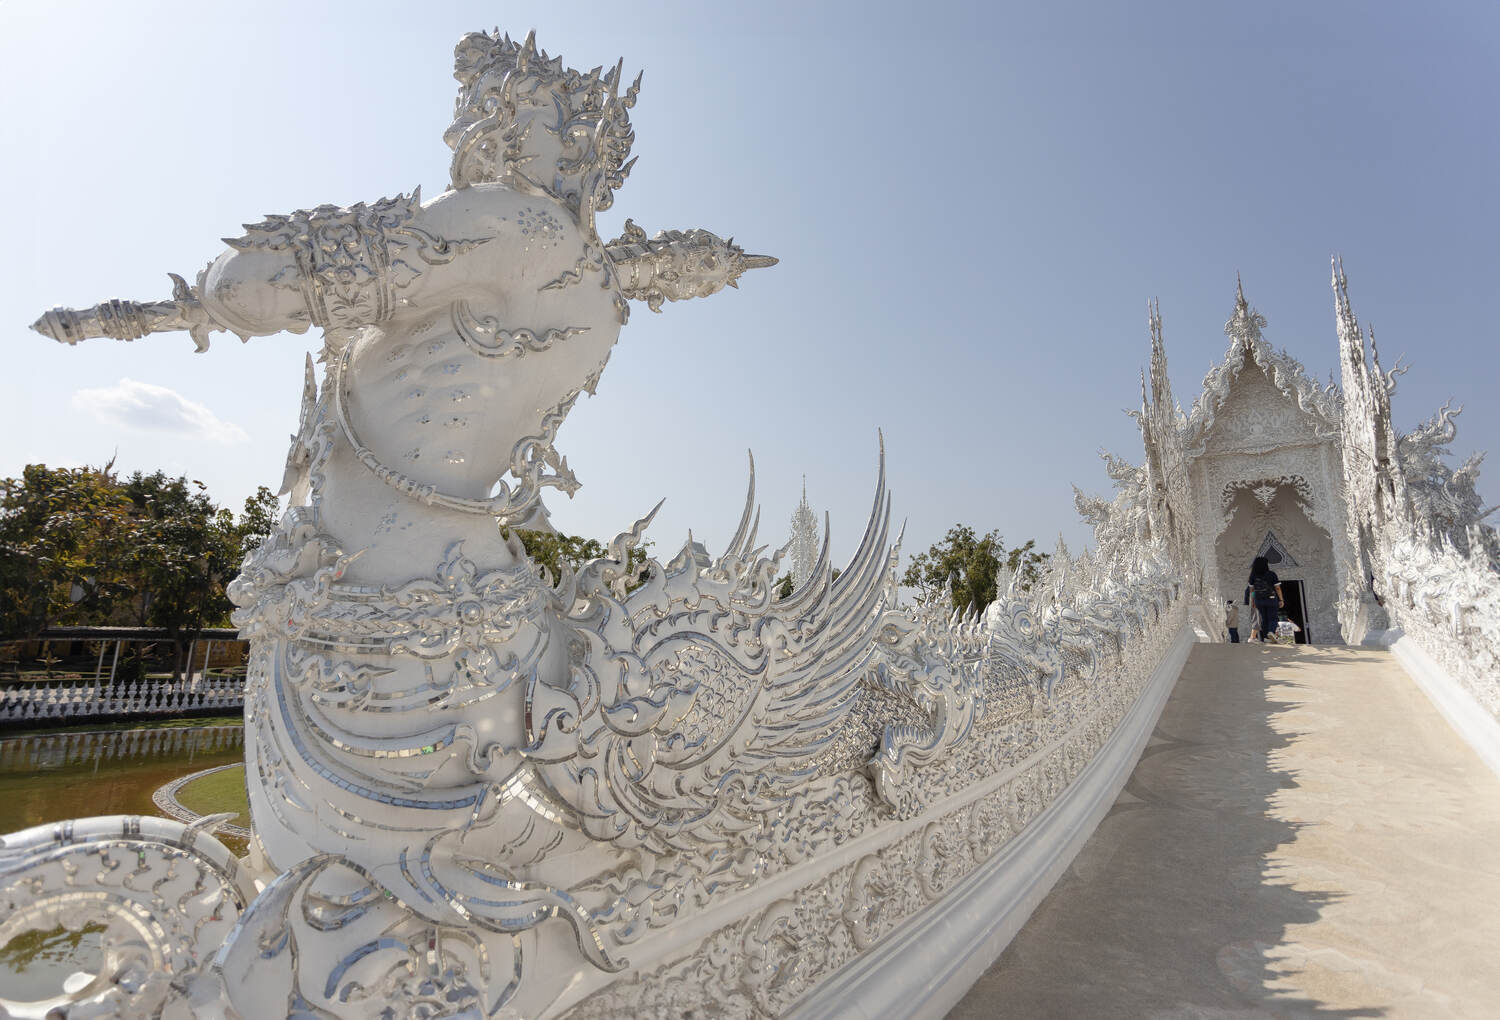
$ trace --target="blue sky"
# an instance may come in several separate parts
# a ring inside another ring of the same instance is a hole
[[[1238,270],[1268,332],[1322,380],[1337,363],[1328,256],[1343,254],[1357,315],[1375,326],[1387,363],[1403,352],[1414,366],[1396,393],[1397,427],[1409,430],[1450,397],[1465,406],[1456,453],[1500,448],[1500,356],[1490,303],[1496,277],[1500,9],[1491,4],[1258,3],[1005,4],[399,3],[85,3],[9,0],[0,5],[0,94],[9,98],[0,190],[11,196],[11,228],[0,268],[0,477],[34,461],[162,468],[203,480],[218,499],[236,504],[259,484],[278,485],[311,337],[219,338],[204,356],[182,335],[64,349],[25,329],[47,307],[168,296],[167,271],[191,275],[261,214],[445,186],[452,46],[465,31],[501,25],[584,69],[620,58],[646,75],[635,119],[639,165],[600,228],[612,237],[628,215],[646,229],[706,227],[783,261],[723,295],[632,316],[598,391],[575,409],[557,442],[585,486],[575,498],[550,497],[559,528],[605,539],[666,497],[652,536],[669,553],[689,530],[717,551],[738,521],[748,449],[754,449],[768,534],[782,535],[805,476],[812,505],[832,513],[836,555],[849,555],[865,520],[883,428],[896,516],[908,519],[907,550],[922,550],[957,521],[1050,546],[1058,532],[1081,544],[1069,483],[1102,493],[1101,446],[1139,461],[1139,441],[1128,418],[1147,353],[1146,300],[1160,298],[1176,396],[1187,405],[1222,350]],[[1500,501],[1500,458],[1480,489]]]

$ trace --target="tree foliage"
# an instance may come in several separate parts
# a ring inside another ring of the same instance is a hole
[[[550,531],[517,529],[516,533],[532,561],[546,568],[554,583],[561,573],[561,567],[565,565],[572,572],[576,572],[590,560],[606,556],[609,552],[604,544],[595,539],[568,535]],[[644,579],[644,568],[651,542],[647,539],[628,552],[628,566],[634,574],[634,580],[627,584],[627,590],[635,589]]]
[[[26,466],[21,477],[0,480],[0,638],[28,637],[56,625],[132,625],[166,628],[181,651],[182,639],[205,627],[228,625],[230,608],[224,587],[238,572],[244,554],[269,535],[276,522],[276,497],[263,487],[247,501],[240,517],[214,503],[201,482],[138,471],[122,482],[108,464],[101,468],[55,469],[40,465]]]
[[[796,589],[796,581],[793,573],[789,572],[780,576],[774,583],[774,590],[776,599],[789,599]],[[831,581],[837,581],[841,575],[843,568],[833,567],[830,572]]]
[[[999,533],[993,530],[980,537],[971,526],[960,524],[950,528],[943,540],[911,559],[902,578],[902,585],[917,589],[923,598],[932,597],[951,581],[951,601],[954,609],[965,610],[971,607],[982,609],[996,598],[1003,567],[1008,576],[1016,576],[1018,589],[1025,590],[1038,580],[1049,555],[1035,551],[1035,540],[1028,540],[1022,545],[1007,549]]]
[[[128,590],[120,584],[118,564],[127,547],[132,526],[130,502],[106,468],[49,468],[44,465],[28,465],[20,478],[0,480],[0,636],[32,635],[51,625],[78,623],[108,615],[116,600]]]

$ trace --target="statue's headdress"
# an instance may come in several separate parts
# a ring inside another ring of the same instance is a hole
[[[536,47],[533,32],[520,45],[497,33],[470,33],[455,48],[455,77],[461,85],[453,125],[444,137],[453,150],[452,175],[455,188],[488,180],[507,179],[520,189],[547,192],[576,211],[580,223],[592,235],[594,213],[612,205],[612,191],[622,186],[635,161],[628,158],[634,137],[629,115],[639,91],[640,75],[621,95],[623,61],[606,72],[600,66],[585,74],[564,66],[561,57],[550,57]],[[555,110],[540,122],[541,128],[556,136],[561,150],[554,167],[531,167],[520,146],[529,133],[538,129],[538,123],[517,121],[518,104],[546,96]]]

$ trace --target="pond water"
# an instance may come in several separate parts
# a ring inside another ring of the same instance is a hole
[[[158,787],[187,773],[243,760],[243,729],[239,721],[206,719],[176,725],[24,734],[0,737],[0,834],[40,824],[88,816],[119,814],[159,815],[151,796]]]
[[[186,774],[243,760],[243,727],[238,719],[185,719],[174,723],[0,736],[0,835],[41,824],[91,816],[118,814],[160,815],[151,796],[161,785]],[[73,932],[57,931],[22,935],[0,949],[0,997],[34,1000],[53,990],[71,973],[89,972],[98,965],[99,939],[98,931]],[[243,841],[224,840],[234,852],[244,853]]]

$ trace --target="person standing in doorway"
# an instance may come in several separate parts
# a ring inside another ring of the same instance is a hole
[[[1238,607],[1231,601],[1226,601],[1225,621],[1230,643],[1239,643],[1240,639],[1238,631],[1239,617]]]
[[[1278,575],[1271,570],[1266,556],[1257,556],[1253,561],[1248,583],[1252,591],[1255,609],[1258,617],[1257,628],[1262,643],[1268,641],[1276,632],[1279,620],[1279,612],[1283,604],[1283,597]]]

